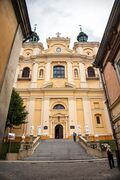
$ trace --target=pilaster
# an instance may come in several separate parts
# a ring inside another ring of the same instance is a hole
[[[27,135],[30,135],[30,131],[32,126],[34,126],[33,122],[34,118],[35,104],[35,98],[31,97],[30,98],[28,108],[28,113],[29,111],[28,117],[27,130]]]
[[[67,63],[68,69],[68,83],[74,84],[73,83],[73,79],[72,68],[72,64],[69,60]]]
[[[77,130],[76,129],[76,99],[73,97],[72,97],[68,99],[69,109],[69,129],[71,125],[74,126],[75,126],[75,130],[72,131],[71,129],[70,131],[70,135],[72,135],[73,131]]]
[[[34,63],[33,65],[32,72],[32,77],[31,88],[36,88],[37,86],[37,81],[38,67],[38,63]]]
[[[93,129],[92,114],[91,109],[90,99],[86,97],[84,97],[83,100],[83,105],[84,117],[85,131],[85,132],[89,134],[93,134],[93,132],[94,134]],[[86,132],[87,131],[89,132]]]
[[[81,88],[87,88],[86,76],[85,71],[85,65],[83,63],[79,63],[80,75],[80,81],[81,79],[80,84]]]
[[[45,66],[46,71],[45,72],[45,83],[51,82],[50,81],[50,62],[47,62]]]
[[[45,97],[44,97],[42,101],[42,116],[41,120],[42,118],[42,135],[49,135],[49,102],[49,98]],[[45,125],[46,127],[47,125],[48,129],[46,130],[43,129]]]

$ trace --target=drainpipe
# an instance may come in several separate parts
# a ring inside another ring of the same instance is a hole
[[[117,147],[116,153],[117,165],[120,171],[120,154],[119,150],[116,136],[115,129],[113,125],[111,111],[109,106],[107,92],[106,85],[104,80],[104,76],[102,71],[100,67],[99,68],[100,74],[103,86],[104,92],[106,103],[107,108],[110,121],[112,129],[113,136],[116,144],[116,149]]]

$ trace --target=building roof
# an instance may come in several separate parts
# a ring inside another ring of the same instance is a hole
[[[30,23],[29,18],[28,12],[26,4],[26,1],[24,0],[12,0],[12,3],[15,13],[18,23],[19,24],[20,24],[22,31],[24,39],[28,38],[31,34],[32,32]]]
[[[96,56],[96,58],[94,62],[94,65],[97,67],[101,67],[103,63],[104,59],[105,56],[108,50],[108,46],[109,46],[112,39],[114,33],[115,34],[117,32],[117,28],[120,22],[120,0],[115,0],[110,16],[108,20],[107,26],[106,26],[102,40],[100,44],[100,46],[98,52]]]

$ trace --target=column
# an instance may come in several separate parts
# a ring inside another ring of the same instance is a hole
[[[71,136],[74,130],[71,130],[70,128],[71,124],[73,126],[75,126],[75,131],[76,129],[76,124],[77,126],[76,121],[76,99],[74,97],[70,97],[72,98],[69,98],[68,105],[69,103],[69,124],[70,134]]]
[[[34,126],[33,121],[34,121],[34,117],[35,105],[35,98],[31,97],[30,98],[28,108],[28,112],[29,112],[28,116],[27,120],[28,118],[27,129],[27,135],[30,135],[30,132],[31,126]]]
[[[68,83],[73,84],[73,76],[72,69],[72,65],[70,61],[67,62],[68,72]]]
[[[48,135],[49,137],[49,98],[48,97],[44,97],[42,103],[42,119],[41,117],[42,120],[42,135]],[[43,126],[48,126],[48,129],[46,130],[43,129],[45,127]]]
[[[85,65],[83,63],[79,63],[80,75],[80,80],[81,78],[80,84],[81,88],[87,88],[86,76],[85,71]]]
[[[45,83],[51,82],[50,81],[50,62],[47,62],[45,66]]]
[[[31,88],[36,88],[37,86],[37,82],[38,68],[38,64],[36,63],[33,64],[32,73],[32,77]]]
[[[84,97],[83,100],[83,104],[84,118],[85,130],[88,129],[89,130],[88,134],[94,134],[93,127],[92,116],[91,107],[90,100],[86,97]]]

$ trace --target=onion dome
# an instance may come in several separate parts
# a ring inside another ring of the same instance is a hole
[[[37,24],[35,24],[34,30],[31,35],[29,41],[30,42],[38,42],[40,40],[38,34],[36,32],[36,28]]]
[[[80,27],[80,32],[78,36],[77,37],[77,41],[80,42],[87,42],[88,38],[88,35],[83,32],[81,26]]]

